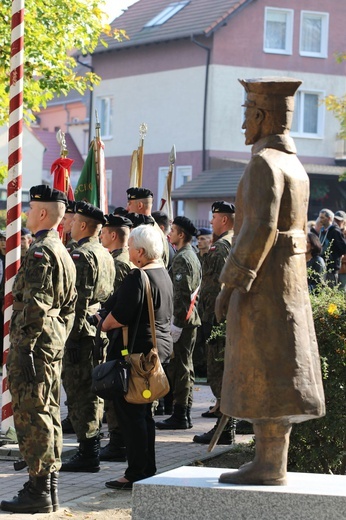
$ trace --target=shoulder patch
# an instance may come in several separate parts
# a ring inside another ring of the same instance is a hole
[[[44,255],[42,251],[35,251],[33,256],[35,257],[33,258],[42,259]]]
[[[183,276],[182,275],[181,273],[177,273],[175,276],[175,280],[177,281],[181,281]]]
[[[212,245],[209,250],[210,251],[215,251],[216,247],[215,245]]]
[[[81,256],[80,253],[72,253],[72,259],[74,260],[78,260],[80,257]]]

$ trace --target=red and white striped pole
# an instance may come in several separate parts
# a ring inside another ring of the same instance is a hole
[[[11,404],[11,398],[7,383],[6,361],[9,347],[9,327],[12,311],[12,288],[15,276],[19,268],[20,262],[21,227],[22,163],[23,121],[23,85],[24,41],[24,8],[25,0],[12,0],[11,39],[10,103],[9,114],[8,174],[7,197],[6,257],[5,280],[4,329],[4,343],[2,391],[2,412],[1,431],[6,434],[13,425],[13,414]]]

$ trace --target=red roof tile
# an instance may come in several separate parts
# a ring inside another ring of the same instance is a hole
[[[121,16],[116,18],[111,24],[113,28],[124,29],[130,39],[119,42],[109,37],[102,38],[109,44],[107,49],[100,43],[93,54],[111,50],[163,41],[201,35],[208,37],[216,30],[227,22],[234,13],[255,0],[192,0],[184,7],[162,25],[150,27],[143,27],[168,6],[173,3],[173,0],[141,0],[130,6]]]

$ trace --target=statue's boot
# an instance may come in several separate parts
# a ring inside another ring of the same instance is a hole
[[[218,482],[229,484],[258,485],[286,485],[287,481],[287,459],[289,443],[289,437],[291,429],[291,425],[286,422],[275,422],[269,421],[261,423],[254,423],[254,429],[256,445],[255,457],[253,461],[242,466],[237,471],[221,474]]]

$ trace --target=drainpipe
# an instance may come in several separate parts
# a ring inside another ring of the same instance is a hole
[[[89,112],[89,124],[88,141],[88,145],[90,145],[92,139],[91,134],[92,111],[93,99],[93,90],[89,90],[90,95]],[[87,64],[80,61],[80,57],[78,55],[76,58],[77,63],[78,63],[83,66],[94,72],[94,68],[91,66]]]
[[[202,148],[202,171],[206,170],[206,129],[207,107],[208,83],[209,75],[209,71],[210,59],[211,49],[207,46],[204,45],[196,40],[191,35],[191,41],[201,48],[205,49],[207,53],[206,66],[205,86],[204,93],[203,121],[203,128],[202,141],[203,139]]]

